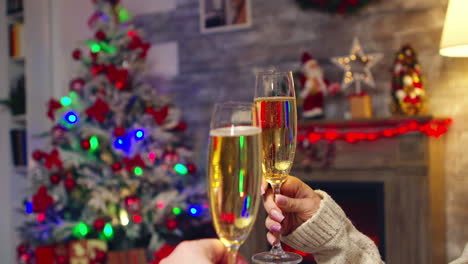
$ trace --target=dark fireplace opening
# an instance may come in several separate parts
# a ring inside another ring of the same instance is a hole
[[[341,182],[310,181],[306,183],[314,189],[319,189],[328,193],[343,209],[346,214],[351,220],[357,229],[369,237],[375,242],[379,249],[381,256],[385,261],[385,244],[384,187],[382,182]],[[304,254],[304,264],[310,264],[314,263],[313,256]]]

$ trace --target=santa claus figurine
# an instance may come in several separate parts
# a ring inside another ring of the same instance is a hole
[[[303,65],[301,71],[302,75],[301,76],[300,82],[302,89],[298,96],[303,100],[302,106],[303,108],[302,117],[308,119],[314,119],[323,118],[324,114],[323,107],[324,101],[324,97],[327,89],[327,85],[324,79],[322,70],[319,66],[316,60],[313,59],[308,53],[304,53],[302,57],[302,63]]]

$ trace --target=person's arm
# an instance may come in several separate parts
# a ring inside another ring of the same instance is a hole
[[[322,197],[319,208],[313,216],[290,234],[282,238],[283,242],[298,250],[309,253],[314,253],[315,258],[319,264],[338,263],[347,263],[366,264],[383,263],[378,250],[373,241],[356,229],[340,207],[336,203],[328,194],[322,191],[314,191]]]
[[[296,177],[288,176],[287,180],[282,184],[281,195],[276,195],[274,202],[271,190],[266,191],[267,187],[266,182],[262,187],[264,198],[264,205],[268,214],[265,224],[270,231],[267,235],[267,239],[271,245],[276,243],[279,233],[283,234],[282,241],[298,250],[309,253],[314,253],[318,264],[332,264],[350,263],[354,264],[383,263],[376,246],[369,238],[356,229],[340,207],[328,194],[322,191],[315,191]]]

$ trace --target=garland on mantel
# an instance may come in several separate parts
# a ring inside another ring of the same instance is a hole
[[[369,4],[377,0],[295,0],[302,9],[313,9],[330,13],[348,14],[357,12],[358,11]]]
[[[402,125],[395,128],[388,128],[373,132],[353,131],[349,131],[342,133],[335,130],[326,130],[322,132],[299,133],[298,140],[300,144],[304,144],[314,143],[321,140],[327,140],[331,142],[338,140],[344,140],[349,143],[355,143],[361,141],[374,141],[378,139],[393,137],[411,132],[419,132],[424,133],[428,136],[437,138],[446,133],[452,122],[452,118],[448,118],[444,119],[435,119],[421,124],[415,121],[411,121],[406,125]]]
[[[306,131],[307,129],[300,131],[297,138],[298,140],[298,148],[303,154],[302,166],[308,167],[313,163],[319,163],[321,168],[328,168],[333,164],[336,157],[336,149],[335,142],[338,140],[343,140],[348,143],[356,143],[362,141],[374,141],[383,138],[390,138],[411,132],[415,133],[419,132],[431,137],[437,138],[446,133],[453,121],[450,117],[446,119],[436,119],[421,123],[413,120],[406,125],[402,125],[394,128],[388,128],[373,132],[353,131],[349,131],[340,133],[335,130],[326,130],[322,132],[313,131],[313,132]],[[313,128],[320,128],[317,126]]]

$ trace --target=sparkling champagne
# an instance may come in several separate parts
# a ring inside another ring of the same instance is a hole
[[[271,184],[278,184],[283,182],[287,177],[292,165],[294,159],[296,143],[297,124],[296,101],[294,97],[262,97],[254,99],[259,118],[260,126],[262,130],[262,150],[263,154],[262,167],[265,180]]]
[[[250,126],[239,126],[235,127],[218,128],[210,131],[209,158],[209,186],[210,206],[211,214],[216,232],[221,240],[226,246],[237,245],[241,245],[247,237],[251,230],[255,220],[260,200],[260,188],[262,172],[261,167],[261,128]]]

